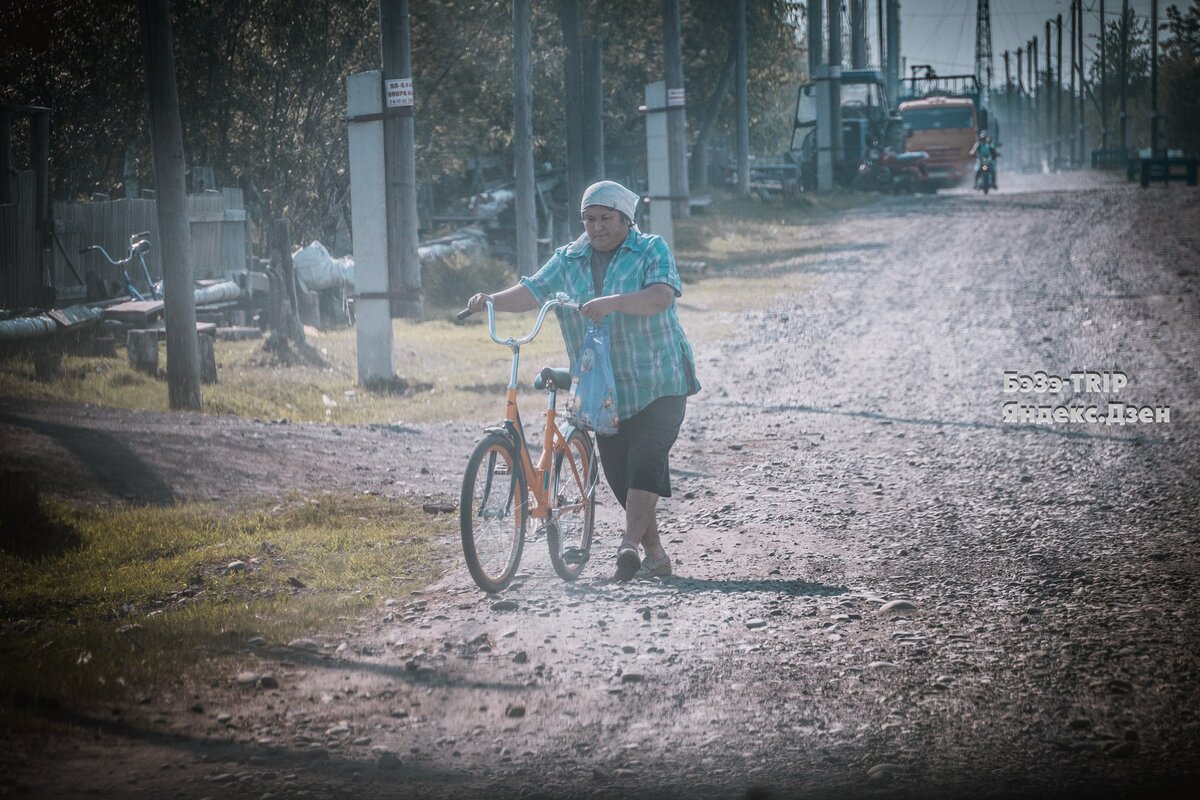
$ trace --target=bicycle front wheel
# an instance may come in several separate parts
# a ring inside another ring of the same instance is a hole
[[[551,487],[554,507],[550,510],[553,524],[547,524],[547,538],[552,565],[559,576],[568,581],[574,581],[583,570],[590,555],[595,515],[596,489],[599,471],[592,440],[586,432],[576,429],[568,435],[565,448],[554,453]]]
[[[508,586],[517,572],[523,548],[528,518],[527,486],[524,471],[518,454],[508,437],[493,432],[481,440],[469,460],[464,479],[460,503],[460,533],[466,562],[471,575],[479,587],[490,593],[499,592]]]

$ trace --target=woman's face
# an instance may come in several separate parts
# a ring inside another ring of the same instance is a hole
[[[623,243],[630,230],[623,214],[615,209],[604,206],[593,205],[585,208],[582,215],[583,224],[591,245],[596,251],[607,252],[617,249]]]

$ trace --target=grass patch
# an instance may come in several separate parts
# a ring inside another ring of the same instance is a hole
[[[455,532],[457,517],[428,515],[411,502],[372,496],[324,496],[317,498],[291,498],[278,506],[231,512],[202,503],[163,508],[73,509],[52,502],[44,505],[45,518],[73,534],[75,546],[36,558],[0,551],[0,660],[9,666],[2,697],[9,701],[15,693],[86,700],[116,696],[128,686],[149,686],[202,661],[230,659],[253,637],[262,637],[267,645],[284,644],[295,638],[318,636],[337,616],[357,614],[392,596],[399,597],[434,578],[442,538]]]
[[[256,418],[348,424],[494,420],[503,416],[503,388],[491,394],[466,388],[507,383],[510,351],[489,341],[485,319],[475,318],[462,325],[454,322],[450,311],[434,311],[426,320],[394,320],[394,363],[407,388],[383,386],[372,389],[358,385],[356,331],[352,328],[318,332],[310,329],[307,338],[322,362],[298,360],[283,365],[264,349],[262,340],[216,342],[219,383],[201,387],[204,412]],[[31,356],[8,357],[0,366],[0,396],[50,402],[72,402],[164,412],[169,408],[164,365],[157,378],[131,370],[122,352],[119,359],[64,354],[61,376],[49,382],[37,382]],[[552,316],[537,339],[522,348],[523,377],[530,382],[534,370],[546,365],[566,366],[566,353]],[[503,335],[524,333],[533,323],[536,313],[502,316],[499,327]],[[540,395],[530,390],[526,400],[537,406]],[[166,364],[164,344],[159,364]]]
[[[713,193],[713,202],[705,211],[675,222],[675,248],[678,261],[704,261],[714,273],[743,269],[760,261],[772,259],[798,247],[798,226],[809,226],[815,218],[861,207],[879,199],[869,194],[837,191],[825,195],[801,194],[799,203],[764,202],[754,197],[739,198],[724,190]]]

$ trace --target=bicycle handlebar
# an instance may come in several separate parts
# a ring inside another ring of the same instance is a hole
[[[132,253],[124,259],[119,261],[112,258],[112,257],[102,245],[93,245],[78,251],[82,254],[92,251],[99,251],[108,262],[115,266],[121,266],[129,263],[132,259]]]
[[[549,310],[559,306],[576,310],[580,309],[580,304],[571,300],[566,293],[558,292],[556,296],[543,303],[532,329],[525,335],[521,337],[509,337],[505,339],[499,338],[496,333],[495,310],[492,301],[486,301],[488,316],[489,335],[494,342],[511,347],[527,343],[537,336]],[[458,319],[464,319],[474,313],[469,309],[464,309],[457,314]]]

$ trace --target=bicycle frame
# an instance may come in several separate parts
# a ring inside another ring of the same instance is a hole
[[[147,232],[131,234],[128,253],[125,258],[119,260],[113,259],[102,245],[93,245],[80,250],[80,255],[96,249],[112,265],[120,268],[126,284],[125,288],[135,300],[142,301],[147,299],[135,286],[129,276],[126,266],[130,264],[136,256],[140,264],[142,273],[147,283],[149,296],[155,300],[162,300],[161,294],[154,283],[142,254],[149,249],[150,245]]]
[[[550,499],[550,482],[553,454],[560,451],[567,458],[573,477],[581,487],[586,485],[584,476],[580,475],[580,466],[567,444],[570,428],[565,433],[558,428],[556,406],[558,386],[548,391],[542,451],[536,465],[532,459],[526,440],[517,401],[517,380],[520,358],[520,346],[532,340],[538,333],[549,310],[557,306],[579,309],[578,304],[571,302],[565,294],[560,294],[543,304],[533,327],[529,333],[520,338],[510,337],[502,339],[496,335],[495,311],[491,302],[487,303],[489,334],[495,342],[509,347],[513,354],[509,383],[506,389],[506,403],[503,427],[518,449],[522,468],[527,478],[526,484],[534,497],[534,507],[528,512],[532,517],[545,520],[549,519]]]

